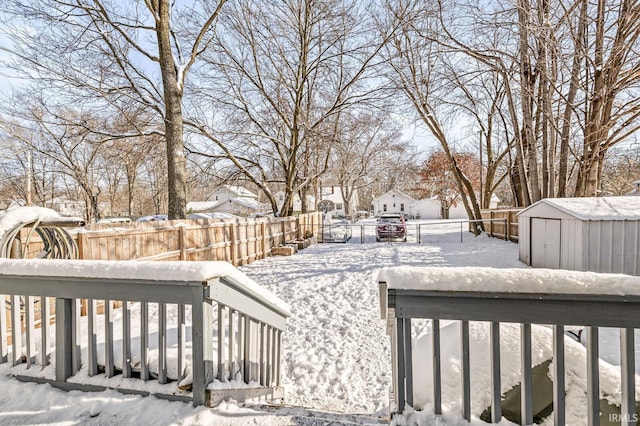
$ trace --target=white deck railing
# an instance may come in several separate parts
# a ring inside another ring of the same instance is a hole
[[[109,378],[116,376],[132,380],[118,381],[117,388],[179,400],[192,400],[194,405],[213,404],[227,397],[239,398],[260,397],[281,398],[280,375],[282,336],[289,313],[287,305],[225,262],[130,262],[54,260],[0,260],[0,363],[12,362],[14,374],[25,380],[45,381],[64,389],[93,390],[109,386]],[[189,376],[193,376],[191,392],[179,392],[175,383],[171,386],[151,386],[152,379],[160,385],[170,382],[189,382]],[[216,389],[215,378],[220,382],[236,381],[237,386],[226,384]],[[97,387],[92,379],[99,376],[101,385]]]
[[[379,281],[381,317],[387,322],[387,332],[391,337],[393,373],[392,414],[403,413],[407,405],[414,406],[414,379],[412,345],[412,319],[431,319],[431,344],[433,360],[423,360],[431,378],[433,411],[442,415],[442,375],[443,365],[440,320],[460,320],[460,398],[451,405],[460,407],[465,420],[471,420],[471,402],[469,332],[469,321],[485,321],[490,323],[488,344],[491,384],[485,393],[491,396],[491,417],[493,424],[501,421],[501,323],[520,323],[521,419],[523,425],[533,423],[532,400],[532,351],[540,349],[532,346],[532,324],[552,325],[553,420],[555,425],[564,425],[566,420],[565,381],[565,326],[584,326],[586,330],[586,407],[582,407],[585,424],[600,425],[600,374],[598,336],[599,327],[620,327],[620,388],[621,413],[618,419],[636,419],[635,391],[636,381],[634,329],[640,327],[640,278],[621,275],[552,270],[472,268],[405,268],[389,268],[380,274]]]

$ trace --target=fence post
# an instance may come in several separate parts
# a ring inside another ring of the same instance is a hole
[[[184,226],[180,226],[178,227],[179,233],[180,254],[180,259],[181,261],[185,261],[187,260],[186,251],[186,246],[185,235]]]
[[[78,258],[79,259],[87,259],[86,255],[87,243],[87,236],[85,232],[79,232],[77,235]]]
[[[282,236],[282,243],[280,244],[285,245],[286,243],[286,218],[282,218],[281,220]]]
[[[492,211],[490,211],[490,219],[489,223],[490,231],[490,235],[492,238],[494,237],[493,232],[493,224],[494,212]]]
[[[505,238],[504,236],[505,241],[507,241],[509,240],[508,233],[508,218],[503,219],[505,220]]]
[[[507,239],[510,240],[511,240],[511,229],[512,217],[513,211],[509,210],[507,213],[507,222],[508,220],[507,227]]]
[[[262,242],[262,257],[263,259],[267,257],[267,245],[266,226],[266,222],[264,219],[261,224]]]
[[[296,226],[296,240],[300,240],[302,235],[301,230],[301,223],[300,218],[298,215],[295,220]]]
[[[230,239],[230,250],[231,262],[234,266],[238,266],[237,263],[237,253],[235,230],[235,223],[233,222],[229,224],[229,228],[230,232],[229,231]]]

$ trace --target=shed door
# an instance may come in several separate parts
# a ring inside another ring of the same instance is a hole
[[[560,229],[561,219],[556,219],[531,218],[531,265],[535,267],[548,268],[552,268],[556,269],[560,268],[560,237],[561,239]]]

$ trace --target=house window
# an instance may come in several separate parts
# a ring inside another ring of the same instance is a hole
[[[400,211],[403,212],[405,211],[405,207],[404,203],[401,203],[400,206]]]
[[[337,203],[336,206],[336,210],[341,210],[343,207],[344,206],[340,203]]]
[[[387,212],[387,204],[383,204],[383,211],[386,212]]]

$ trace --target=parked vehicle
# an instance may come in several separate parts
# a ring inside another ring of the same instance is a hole
[[[187,219],[194,220],[208,220],[212,219],[225,220],[231,220],[235,221],[242,218],[238,216],[229,213],[219,212],[207,212],[203,213],[192,213],[187,215]]]
[[[160,221],[167,220],[168,220],[168,216],[163,214],[159,214],[161,215],[154,215],[144,216],[137,219],[136,218],[136,222]]]
[[[387,240],[401,240],[405,243],[407,239],[406,235],[407,233],[407,229],[404,217],[402,214],[384,214],[377,220],[376,231],[376,241]]]
[[[128,217],[111,217],[109,218],[104,218],[97,221],[96,223],[101,224],[125,223],[130,223],[131,219]]]

